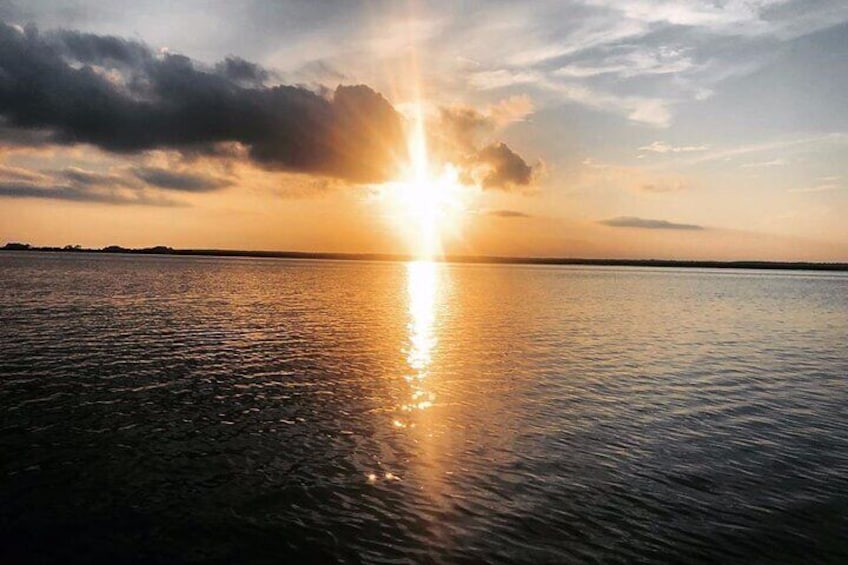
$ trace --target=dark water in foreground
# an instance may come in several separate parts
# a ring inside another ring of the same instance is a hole
[[[848,562],[848,275],[808,273],[324,262],[274,260],[3,253],[0,258],[0,562],[393,562]]]

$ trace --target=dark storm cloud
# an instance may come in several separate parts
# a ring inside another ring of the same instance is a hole
[[[20,129],[9,124],[7,120],[0,116],[0,149],[11,147],[25,147],[29,148],[46,147],[53,143],[50,133],[45,131]]]
[[[183,55],[156,54],[139,42],[71,31],[41,32],[32,27],[23,30],[0,23],[0,115],[13,130],[47,132],[52,143],[87,143],[112,152],[134,153],[163,147],[192,153],[225,141],[243,144],[250,158],[265,168],[319,174],[359,182],[377,182],[390,178],[405,149],[401,118],[385,98],[366,86],[341,86],[326,96],[295,86],[260,87],[254,83],[265,77],[259,67],[233,57],[213,68],[204,68]]]
[[[133,170],[134,175],[148,184],[164,189],[191,192],[207,192],[226,187],[231,183],[227,180],[203,175],[181,172],[176,172],[166,169],[151,167],[140,167]]]
[[[65,30],[60,30],[56,32],[41,34],[41,40],[69,59],[80,63],[101,65],[105,67],[115,64],[124,65],[128,67],[139,67],[153,60],[153,56],[148,48],[141,43],[125,40],[111,36],[101,36]],[[36,38],[40,35],[36,28],[30,27],[25,30],[25,36]]]
[[[160,206],[181,206],[182,204],[168,199],[160,198],[152,198],[136,192],[132,196],[112,191],[101,191],[91,190],[85,187],[69,185],[61,185],[46,187],[30,184],[22,183],[0,182],[0,197],[17,198],[32,198],[69,201],[114,204],[126,204]]]
[[[601,224],[612,227],[650,229],[663,230],[701,230],[706,229],[701,225],[675,223],[664,220],[646,219],[635,217],[618,217],[600,221]]]
[[[7,20],[21,20],[23,16],[25,18],[31,15],[20,9],[19,7],[9,0],[0,0],[0,19]]]
[[[216,72],[221,75],[236,83],[249,86],[261,86],[272,77],[270,73],[258,65],[240,58],[232,56],[215,65]]]

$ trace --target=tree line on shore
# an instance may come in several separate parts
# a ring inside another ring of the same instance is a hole
[[[7,242],[0,250],[13,251],[21,251],[86,252],[127,253],[139,253],[162,254],[174,253],[174,249],[167,246],[157,246],[145,248],[127,248],[116,245],[111,245],[100,248],[85,248],[77,244],[69,244],[61,247],[55,246],[33,246],[27,243],[13,242]]]
[[[551,265],[569,265],[631,267],[652,267],[736,269],[799,270],[834,271],[848,271],[848,262],[796,262],[751,260],[735,261],[716,261],[661,259],[606,259],[584,258],[481,256],[453,255],[437,258],[440,262]],[[100,248],[85,248],[79,245],[66,245],[62,247],[38,246],[17,242],[10,242],[0,247],[0,251],[27,251],[140,254],[193,256],[242,257],[326,260],[407,261],[417,260],[415,256],[398,254],[360,253],[342,253],[216,249],[176,249],[163,245],[141,248],[128,248],[117,245],[111,245]]]

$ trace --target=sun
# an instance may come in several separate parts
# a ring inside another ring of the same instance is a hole
[[[461,183],[458,168],[451,163],[433,164],[429,159],[422,107],[418,104],[413,112],[412,126],[407,140],[408,160],[398,181],[388,183],[383,194],[388,204],[389,214],[406,238],[410,249],[417,259],[431,260],[443,254],[442,240],[445,235],[454,234],[459,231],[462,218],[467,212],[471,189]]]

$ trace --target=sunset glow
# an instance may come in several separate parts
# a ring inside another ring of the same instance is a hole
[[[190,6],[168,9],[169,27],[148,16],[146,0],[126,10],[105,10],[100,2],[81,0],[73,18],[59,17],[51,1],[18,3],[28,8],[0,10],[0,79],[5,97],[0,111],[0,240],[41,246],[144,247],[412,255],[418,259],[460,255],[608,259],[747,260],[837,262],[848,261],[848,224],[843,219],[848,200],[848,124],[840,93],[846,90],[845,28],[848,24],[848,4],[828,0],[821,5],[792,0],[745,2],[631,2],[445,3],[279,3],[243,10],[225,3],[207,7],[200,23]]]
[[[0,442],[8,456],[0,460],[0,565],[4,563],[540,563],[848,563],[848,501],[843,477],[848,466],[848,220],[848,0],[644,0],[322,1],[0,0]]]
[[[415,108],[407,143],[408,151],[408,161],[400,181],[387,183],[383,188],[383,196],[388,214],[407,242],[409,252],[419,259],[432,259],[444,253],[442,238],[445,234],[458,232],[469,204],[474,194],[474,189],[460,183],[458,167],[450,163],[437,164],[432,162],[429,155],[423,113],[420,103]]]

